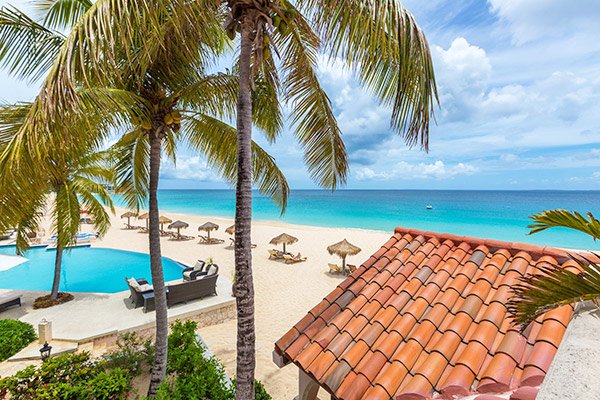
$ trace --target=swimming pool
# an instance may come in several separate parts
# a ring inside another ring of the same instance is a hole
[[[65,252],[63,256],[63,265],[61,275],[60,290],[68,292],[82,292],[113,293],[129,289],[123,277],[131,277],[151,279],[149,255],[141,253],[104,248],[84,247],[78,247]],[[36,247],[27,251],[25,255],[28,261],[4,271],[0,271],[0,289],[42,290],[49,291],[52,284],[54,269],[55,250],[48,250],[44,247]],[[181,278],[183,266],[168,258],[163,257],[163,270],[166,281],[173,280]],[[0,247],[0,254],[9,255],[15,255],[15,246]]]

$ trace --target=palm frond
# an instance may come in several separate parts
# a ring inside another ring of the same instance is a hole
[[[93,3],[89,0],[34,0],[32,5],[43,17],[44,25],[51,29],[61,30],[70,28],[90,9]]]
[[[104,206],[108,207],[114,215],[114,205],[110,196],[104,187],[100,184],[90,179],[78,177],[73,181],[73,188],[81,199],[81,201],[84,206],[93,217],[95,230],[102,236],[107,232],[110,226],[110,217]]]
[[[529,234],[533,234],[555,227],[561,227],[573,229],[589,235],[591,236],[596,240],[600,238],[600,221],[595,218],[592,213],[587,213],[588,220],[581,214],[577,212],[571,212],[561,209],[557,209],[553,210],[547,210],[530,217],[535,223],[528,226],[531,230]]]
[[[0,11],[0,66],[7,69],[8,73],[20,79],[26,79],[31,82],[38,80],[50,69],[65,39],[63,35],[36,22],[19,10],[13,7],[2,7]]]
[[[115,192],[121,195],[128,208],[139,210],[145,206],[149,190],[150,144],[147,136],[141,130],[135,130],[124,135],[111,149],[115,162],[114,166],[116,177]]]
[[[237,178],[237,130],[231,126],[210,116],[199,114],[192,115],[187,114],[182,124],[182,138],[188,142],[193,148],[201,152],[206,158],[208,163],[220,173],[225,179],[234,184]],[[283,173],[277,166],[274,159],[263,149],[253,141],[252,146],[253,178],[259,191],[272,199],[280,206],[283,214],[286,208],[289,192],[289,187]]]
[[[507,303],[507,308],[513,319],[524,327],[539,316],[548,311],[563,305],[571,305],[579,301],[584,301],[588,300],[595,301],[600,297],[600,265],[585,257],[581,256],[576,259],[577,267],[549,266],[540,268],[540,273],[520,278],[521,282],[513,287],[514,297]]]
[[[316,60],[319,47],[319,41],[301,15],[297,14],[294,22],[290,27],[290,31],[283,35],[279,33],[274,34],[275,43],[282,51],[282,62],[285,75],[282,81],[284,88],[284,98],[289,102],[292,109],[292,122],[295,126],[295,132],[304,150],[306,164],[313,179],[322,187],[334,189],[345,183],[348,171],[348,160],[345,145],[342,139],[342,135],[333,112],[331,102],[327,95],[320,85],[316,72]]]
[[[80,224],[80,205],[77,191],[72,182],[62,182],[55,190],[55,195],[52,213],[52,224],[56,232],[57,239],[56,241],[57,245],[65,248],[75,243],[75,235],[78,233]]]
[[[409,145],[419,144],[424,150],[428,149],[430,123],[437,97],[437,92],[432,61],[429,46],[424,34],[411,14],[396,0],[307,0],[299,3],[301,9],[310,15],[331,57],[342,57],[357,74],[363,85],[370,89],[384,104],[392,106],[392,127],[402,134]]]

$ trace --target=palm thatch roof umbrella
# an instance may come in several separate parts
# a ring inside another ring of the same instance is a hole
[[[206,222],[206,223],[200,226],[199,225],[198,231],[203,231],[207,232],[208,243],[209,241],[210,243],[210,232],[214,230],[218,230],[219,229],[219,225],[216,224],[211,222]]]
[[[355,246],[350,243],[345,239],[343,241],[333,244],[327,247],[328,252],[332,255],[335,254],[342,258],[342,267],[345,272],[346,266],[346,257],[349,255],[354,255],[358,254],[361,250],[359,247]]]
[[[147,213],[146,213],[139,215],[137,218],[141,220],[145,220],[146,222],[146,230],[150,229],[149,228],[148,223],[149,225],[149,214]]]
[[[298,240],[297,238],[285,233],[284,233],[280,235],[275,237],[276,238],[271,239],[270,244],[278,245],[281,244],[283,245],[283,251],[285,254],[286,250],[286,245],[289,245],[297,242]]]
[[[234,235],[235,233],[235,224],[231,226],[226,229],[225,232],[231,235]]]
[[[177,234],[179,238],[181,236],[180,231],[181,229],[185,229],[189,227],[189,224],[185,222],[178,220],[168,226],[168,229],[177,229]]]
[[[164,224],[171,224],[173,221],[170,219],[164,216],[160,216],[159,219],[159,223],[161,226],[161,231],[164,231]]]
[[[130,220],[132,217],[136,217],[138,215],[137,213],[132,211],[129,211],[121,215],[121,219],[126,218],[127,218],[128,221],[127,224],[128,227],[131,227]]]

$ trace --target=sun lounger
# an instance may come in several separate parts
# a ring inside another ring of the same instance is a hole
[[[130,290],[130,298],[132,302],[135,306],[135,308],[142,307],[144,304],[144,299],[143,294],[153,293],[153,286],[149,285],[147,280],[143,278],[129,278],[125,277],[125,280]]]
[[[356,265],[347,264],[347,268],[348,266],[349,273],[353,273],[357,269]]]
[[[2,296],[0,296],[0,311],[2,311],[10,307],[15,306],[21,306],[21,301],[22,295],[18,294],[10,293],[7,294]]]
[[[167,306],[170,307],[176,304],[185,303],[189,301],[203,298],[212,295],[217,295],[216,286],[218,275],[217,273],[197,277],[195,280],[178,283],[166,286],[167,294]],[[153,296],[144,296],[144,312],[155,310],[155,300]]]
[[[226,242],[222,239],[214,238],[210,238],[210,240],[207,236],[199,235],[198,236],[200,239],[198,243],[201,244],[211,244],[209,245],[216,244],[220,244]]]
[[[328,264],[329,268],[329,272],[332,273],[341,273],[343,272],[342,267],[341,267],[336,264],[332,264],[330,263]]]
[[[307,260],[307,257],[302,257],[300,253],[299,252],[296,256],[292,256],[288,254],[284,254],[283,257],[283,258],[287,264],[291,264],[296,263],[303,262]]]
[[[234,238],[230,238],[229,237],[230,243],[229,247],[234,248],[235,246],[235,240]],[[251,244],[251,248],[256,248],[257,246],[257,244]]]

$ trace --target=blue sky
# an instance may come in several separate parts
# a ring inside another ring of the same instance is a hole
[[[400,138],[389,129],[390,110],[382,106],[361,89],[352,75],[335,60],[320,59],[320,78],[332,101],[350,155],[351,167],[347,188],[364,189],[600,189],[600,23],[600,9],[597,0],[499,0],[427,1],[407,0],[402,3],[414,14],[427,35],[433,55],[441,103],[436,112],[437,125],[431,128],[431,151],[427,154],[417,149],[408,149]],[[178,154],[178,165],[163,164],[162,188],[221,188],[226,187],[198,156],[183,148]],[[285,132],[275,145],[268,146],[257,133],[255,137],[276,159],[293,188],[315,188],[303,166],[302,153],[291,133]],[[0,99],[10,102],[33,99],[38,86],[16,81],[0,71]],[[0,4],[20,4],[24,2],[0,0]]]

